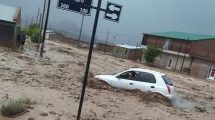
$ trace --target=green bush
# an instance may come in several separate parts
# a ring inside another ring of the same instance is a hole
[[[31,41],[34,43],[38,43],[39,42],[39,38],[40,34],[38,33],[34,34],[31,36]]]
[[[25,111],[25,108],[23,104],[19,102],[14,100],[10,100],[7,104],[2,105],[1,110],[1,114],[4,116],[10,117],[11,116],[17,115],[17,114]]]
[[[26,30],[25,29],[26,34],[30,37],[32,42],[34,43],[38,43],[40,34],[40,27],[38,25],[34,24],[30,25],[29,26]]]
[[[148,46],[145,52],[144,53],[144,58],[147,64],[153,64],[154,63],[154,59],[161,53],[161,51],[158,47],[154,46]]]

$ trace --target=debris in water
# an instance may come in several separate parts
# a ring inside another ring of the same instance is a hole
[[[195,106],[196,111],[199,112],[206,112],[206,108],[204,107],[199,106]]]

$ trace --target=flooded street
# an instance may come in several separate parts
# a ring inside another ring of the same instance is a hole
[[[5,96],[8,95],[10,99],[29,98],[37,102],[32,107],[28,113],[14,118],[1,118],[1,120],[24,120],[30,117],[35,117],[39,120],[51,120],[55,119],[66,120],[71,120],[76,119],[76,117],[82,84],[81,82],[84,74],[87,53],[87,49],[79,49],[64,43],[49,41],[47,42],[43,59],[39,57],[39,52],[37,52],[35,47],[32,43],[28,43],[28,47],[22,51],[18,52],[2,51],[0,59],[1,82],[0,87],[0,101],[3,102],[6,100]],[[201,120],[205,119],[209,120],[213,120],[215,116],[215,82],[199,79],[160,69],[146,66],[132,61],[119,59],[99,52],[95,52],[94,51],[90,70],[91,76],[102,74],[111,74],[122,71],[131,67],[139,67],[159,71],[167,74],[171,78],[174,85],[175,86],[176,96],[172,101],[172,105],[170,106],[163,102],[154,99],[158,99],[158,96],[147,95],[149,99],[140,98],[145,94],[134,92],[130,92],[122,90],[108,89],[97,89],[100,84],[94,83],[92,84],[98,87],[87,87],[82,116],[82,120],[101,120],[105,119],[114,120],[140,120],[144,119],[161,120]],[[49,116],[40,116],[41,113],[47,113]]]

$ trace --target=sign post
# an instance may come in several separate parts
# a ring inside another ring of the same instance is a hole
[[[85,73],[83,84],[81,96],[79,106],[77,118],[77,120],[81,120],[80,119],[82,108],[83,102],[86,88],[88,76],[90,65],[91,59],[93,48],[95,37],[96,32],[97,28],[98,22],[100,11],[101,4],[102,0],[98,0],[97,10],[96,12],[94,24],[93,29],[91,40],[90,46],[89,50],[87,63]]]

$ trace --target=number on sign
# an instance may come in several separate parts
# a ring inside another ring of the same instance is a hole
[[[65,9],[69,9],[69,5],[68,4],[64,4],[62,2],[60,7]]]
[[[84,3],[84,0],[74,0],[75,2],[79,2]]]
[[[88,9],[82,8],[80,8],[80,12],[86,14],[88,13]]]

